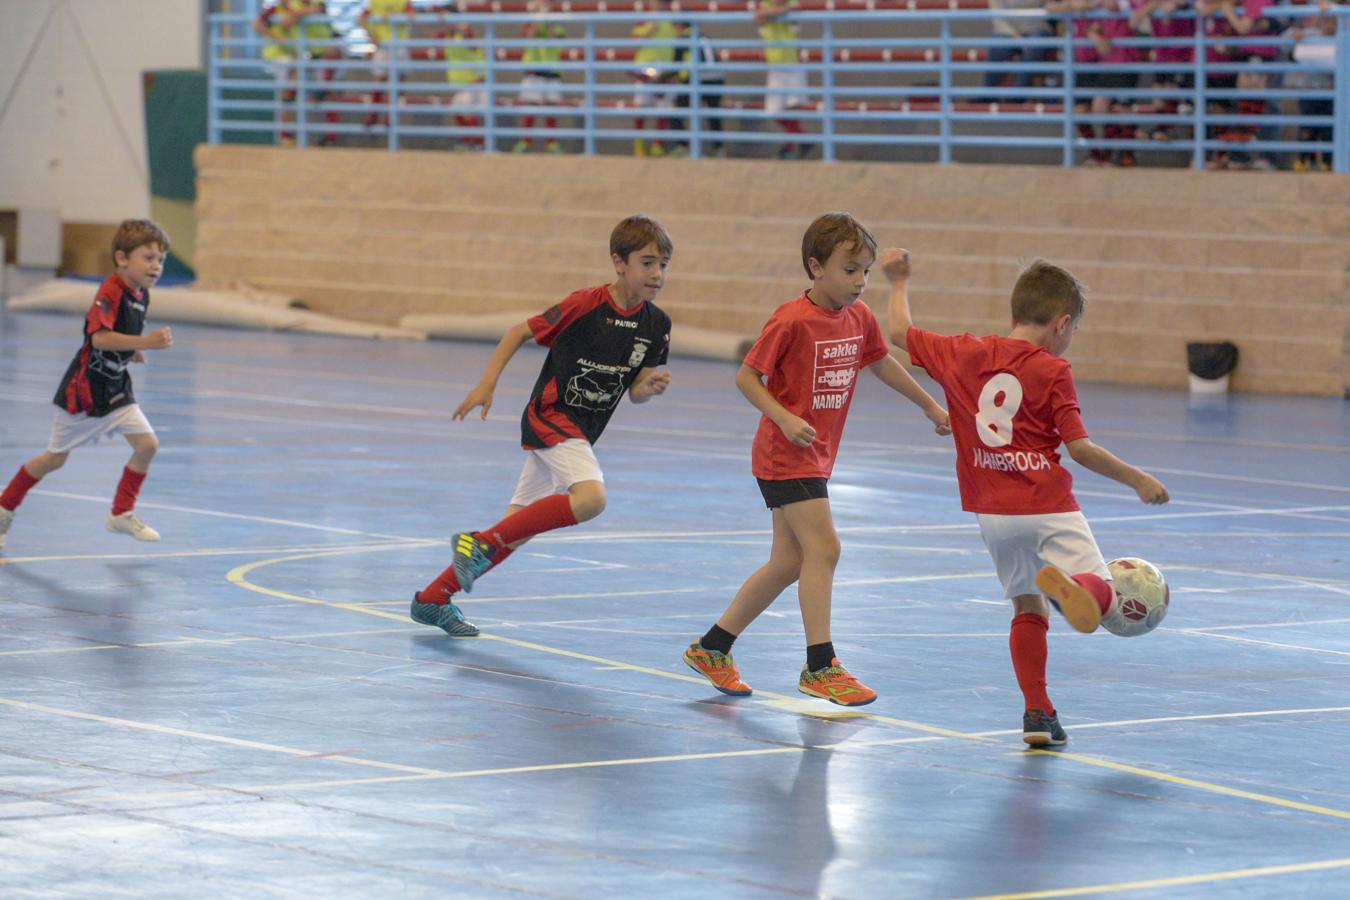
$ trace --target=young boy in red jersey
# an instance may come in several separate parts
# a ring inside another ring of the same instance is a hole
[[[813,286],[774,312],[736,374],[737,387],[762,414],[752,448],[752,470],[773,520],[770,560],[748,578],[721,616],[703,638],[687,647],[683,660],[725,694],[743,696],[751,694],[731,656],[732,643],[789,585],[800,581],[798,590],[808,655],[798,683],[800,692],[846,706],[870,704],[877,696],[840,665],[831,642],[830,625],[833,574],[841,551],[828,500],[827,488],[859,370],[864,367],[922,409],[939,434],[950,434],[947,413],[920,387],[889,351],[876,319],[866,304],[856,302],[866,286],[869,270],[876,257],[876,241],[867,229],[848,213],[830,213],[816,219],[804,233],[801,259]]]
[[[1082,421],[1070,366],[1063,358],[1084,311],[1085,290],[1070,272],[1042,260],[1034,261],[1018,278],[1011,296],[1012,328],[1008,336],[941,335],[913,327],[907,295],[910,266],[908,251],[894,247],[881,253],[882,268],[890,282],[889,337],[944,387],[957,451],[957,473],[963,509],[976,514],[982,536],[1014,612],[1010,632],[1010,649],[1016,677],[1024,696],[1023,739],[1030,745],[1062,745],[1068,740],[1046,691],[1048,598],[1077,631],[1092,632],[1113,601],[1109,571],[1073,495],[1071,474],[1061,465],[1057,449],[1062,442],[1076,463],[1132,488],[1144,503],[1162,504],[1170,498],[1162,483],[1092,442]]]
[[[621,220],[610,235],[611,258],[617,278],[612,284],[578,290],[544,312],[508,329],[490,358],[481,381],[456,409],[453,418],[459,421],[479,405],[486,420],[499,376],[520,346],[530,339],[550,349],[522,417],[522,447],[529,454],[503,520],[480,531],[458,533],[454,539],[453,563],[412,599],[411,618],[441,628],[454,637],[471,637],[480,633],[450,600],[457,591],[470,592],[476,580],[534,535],[593,519],[604,510],[607,500],[603,477],[592,448],[604,430],[625,390],[632,401],[640,404],[667,390],[670,372],[656,370],[667,363],[671,320],[653,301],[664,285],[674,244],[661,224],[642,214]]]
[[[156,435],[134,398],[128,363],[145,361],[142,350],[168,348],[173,341],[168,326],[142,336],[149,299],[149,289],[159,279],[169,247],[168,236],[159,226],[147,219],[123,220],[112,242],[115,271],[102,283],[85,318],[83,344],[66,371],[53,401],[56,407],[47,449],[23,464],[0,496],[0,548],[27,492],[46,475],[62,467],[72,449],[113,433],[123,435],[132,447],[132,455],[124,470],[104,526],[111,532],[127,534],[141,541],[158,541],[161,535],[140,521],[133,511],[139,490],[158,447]]]

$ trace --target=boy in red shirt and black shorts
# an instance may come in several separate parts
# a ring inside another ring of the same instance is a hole
[[[451,600],[456,591],[470,592],[477,578],[504,561],[516,548],[537,534],[591,520],[604,510],[607,500],[603,477],[592,449],[626,391],[633,402],[642,403],[664,392],[669,385],[670,371],[656,369],[667,363],[672,320],[652,302],[663,287],[674,244],[662,225],[645,215],[634,215],[620,222],[611,232],[610,247],[616,282],[576,291],[548,310],[510,328],[491,356],[482,379],[457,408],[452,418],[459,421],[479,405],[486,420],[499,376],[518,349],[530,339],[550,349],[522,417],[522,448],[529,453],[503,520],[488,528],[455,535],[453,563],[412,599],[412,620],[439,627],[454,637],[474,637],[480,632]]]
[[[950,434],[947,414],[891,355],[872,311],[859,300],[876,256],[876,241],[867,229],[848,213],[830,213],[813,221],[802,241],[802,262],[813,283],[810,289],[774,312],[736,374],[737,387],[763,415],[753,442],[752,469],[772,518],[773,539],[769,561],[748,578],[722,615],[702,639],[686,648],[683,660],[725,694],[742,697],[751,694],[731,656],[732,642],[790,585],[797,581],[807,646],[807,661],[797,682],[800,692],[849,707],[870,703],[878,696],[838,664],[830,634],[832,579],[841,550],[826,491],[859,370],[867,366],[882,381],[921,408],[940,434]]]
[[[169,248],[167,233],[151,220],[133,219],[123,221],[114,236],[112,254],[115,270],[101,285],[83,323],[83,344],[69,365],[52,402],[57,406],[46,450],[24,463],[0,495],[0,547],[3,547],[16,511],[30,489],[48,474],[62,467],[73,449],[112,434],[122,434],[134,452],[125,467],[104,526],[110,531],[129,535],[141,541],[159,541],[160,534],[142,522],[133,512],[137,496],[159,444],[154,431],[135,400],[128,364],[145,362],[143,350],[168,348],[173,342],[168,326],[143,336],[144,324],[150,300],[149,289],[160,277]]]
[[[1061,465],[1057,449],[1062,442],[1076,463],[1134,489],[1145,504],[1168,502],[1167,488],[1149,474],[1124,462],[1090,440],[1081,417],[1069,363],[1063,359],[1085,308],[1085,290],[1069,271],[1039,259],[1023,270],[1011,293],[1012,329],[1008,336],[945,336],[913,327],[907,296],[910,268],[908,252],[895,247],[881,253],[882,269],[891,283],[888,336],[944,387],[957,451],[957,474],[963,509],[976,513],[982,536],[1014,612],[1010,632],[1010,649],[1016,677],[1024,696],[1023,739],[1030,745],[1062,745],[1068,740],[1046,691],[1048,598],[1077,631],[1092,632],[1113,601],[1109,570],[1073,495],[1071,474]]]

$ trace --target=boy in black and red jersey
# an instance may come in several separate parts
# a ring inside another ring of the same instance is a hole
[[[1113,601],[1109,570],[1073,494],[1071,473],[1060,464],[1059,447],[1063,443],[1075,463],[1132,488],[1143,503],[1165,504],[1170,496],[1161,482],[1091,441],[1081,416],[1070,365],[1064,358],[1085,309],[1085,289],[1068,270],[1039,259],[1020,274],[1011,294],[1012,329],[1007,336],[942,335],[913,326],[908,300],[909,254],[901,248],[884,250],[880,263],[890,282],[889,337],[945,388],[957,453],[957,477],[963,509],[975,513],[982,536],[1013,609],[1009,643],[1016,679],[1024,696],[1023,740],[1033,746],[1065,744],[1067,738],[1046,690],[1048,598],[1077,631],[1093,632]]]
[[[530,339],[550,349],[522,418],[522,446],[529,454],[504,518],[490,528],[455,535],[453,564],[414,597],[410,615],[415,621],[440,627],[453,636],[470,637],[479,633],[450,599],[459,591],[470,591],[476,579],[505,560],[518,546],[537,534],[587,521],[602,513],[607,501],[602,474],[591,446],[598,440],[625,391],[638,404],[666,391],[670,372],[656,370],[667,363],[671,320],[652,302],[663,287],[674,244],[662,226],[651,218],[635,214],[619,223],[610,236],[611,258],[617,277],[614,283],[576,291],[551,308],[509,329],[491,356],[481,381],[454,411],[458,421],[478,406],[486,420],[499,376],[518,349]]]
[[[797,683],[800,692],[846,706],[861,706],[878,696],[839,664],[831,639],[832,582],[841,547],[832,518],[827,489],[859,370],[865,368],[920,408],[940,434],[950,434],[947,414],[890,353],[875,317],[865,303],[858,303],[876,255],[876,240],[863,225],[846,212],[818,216],[803,236],[801,258],[813,286],[774,312],[736,374],[737,387],[762,414],[752,447],[752,470],[772,519],[772,543],[769,561],[750,576],[710,631],[686,649],[683,660],[725,694],[743,696],[751,694],[731,656],[732,642],[789,586],[796,581],[806,640],[806,661]]]
[[[143,350],[167,348],[173,341],[168,327],[142,335],[149,299],[149,288],[159,279],[169,247],[168,237],[160,227],[150,220],[133,219],[122,222],[113,239],[114,272],[103,282],[85,319],[83,345],[69,366],[52,401],[57,405],[47,449],[23,464],[0,496],[0,547],[27,492],[43,477],[63,466],[71,450],[110,434],[122,434],[134,450],[123,472],[105,528],[145,541],[159,541],[160,535],[140,521],[133,511],[140,488],[159,444],[153,430],[136,402],[127,364],[144,361]]]

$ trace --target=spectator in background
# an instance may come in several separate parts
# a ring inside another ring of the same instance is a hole
[[[1130,22],[1137,32],[1163,39],[1194,39],[1195,19],[1185,14],[1194,11],[1190,0],[1138,0]],[[1161,92],[1193,91],[1194,79],[1191,69],[1194,58],[1193,45],[1158,47],[1152,49],[1151,58],[1155,64],[1175,66],[1174,70],[1154,73],[1152,86]],[[1146,112],[1177,116],[1191,111],[1192,106],[1175,95],[1157,98],[1148,105]],[[1173,127],[1163,123],[1154,123],[1148,128],[1135,129],[1135,138],[1141,140],[1170,141],[1173,137]]]
[[[267,41],[261,53],[281,86],[277,93],[279,123],[289,123],[295,120],[294,110],[286,107],[297,100],[297,89],[289,86],[301,80],[297,61],[301,54],[302,36],[304,46],[303,53],[307,60],[337,57],[338,48],[326,46],[335,37],[327,18],[327,11],[323,0],[279,0],[263,7],[253,23],[253,30]],[[325,82],[333,81],[334,69],[319,69],[306,77]],[[295,144],[294,135],[282,125],[276,138],[279,144]],[[330,132],[324,136],[321,144],[335,143],[336,135]],[[338,121],[336,112],[327,112],[324,119],[331,123]],[[322,101],[326,94],[317,92],[312,95],[315,100]]]
[[[444,57],[447,63],[446,74],[447,82],[453,92],[450,103],[452,107],[485,107],[488,96],[481,86],[487,76],[482,64],[487,60],[484,47],[469,45],[477,39],[473,26],[467,22],[457,22],[438,32],[438,36],[445,39]],[[481,129],[483,121],[477,114],[460,112],[454,115],[455,125],[465,129]],[[477,150],[486,146],[482,134],[469,134],[462,137],[456,149]],[[450,10],[462,13],[467,11],[465,0],[459,0]]]
[[[798,49],[794,44],[798,35],[797,26],[786,18],[797,6],[797,0],[762,0],[754,13],[761,39],[772,45],[764,48],[765,61],[770,67],[767,74],[764,110],[769,116],[780,116],[775,121],[790,139],[780,147],[778,154],[781,159],[802,158],[807,154],[807,147],[792,138],[802,134],[801,122],[795,118],[781,117],[784,112],[807,102],[807,72],[798,61]]]
[[[411,0],[367,0],[358,17],[358,23],[366,32],[373,46],[371,76],[374,81],[388,81],[394,62],[408,59],[407,47],[397,45],[410,37],[410,26],[406,24],[395,25],[387,21],[387,17],[409,15],[413,13]],[[366,118],[365,125],[369,127],[380,124],[387,125],[389,120],[386,113],[371,113]],[[375,91],[370,101],[376,105],[384,105],[389,101],[385,91]]]
[[[1278,46],[1241,44],[1231,38],[1240,37],[1271,37],[1278,33],[1273,21],[1263,15],[1264,9],[1274,4],[1271,0],[1200,0],[1196,10],[1205,20],[1206,34],[1214,41],[1207,47],[1206,62],[1221,69],[1207,74],[1207,87],[1213,90],[1231,90],[1238,87],[1238,67],[1232,64],[1246,61],[1253,65],[1274,61],[1279,53]],[[1238,111],[1238,103],[1230,97],[1217,97],[1209,101],[1210,112],[1232,114]],[[1207,159],[1210,168],[1225,168],[1231,161],[1230,154],[1213,150]],[[1247,79],[1249,87],[1263,79],[1266,87],[1279,87],[1278,77],[1261,73],[1261,78]],[[1276,168],[1274,153],[1263,153],[1254,165],[1260,168]],[[1279,130],[1269,126],[1259,129],[1257,137],[1261,140],[1274,140]],[[1210,137],[1220,137],[1218,131],[1212,128]],[[1266,109],[1261,112],[1269,113],[1274,110]]]
[[[640,109],[651,107],[657,110],[669,110],[674,104],[670,92],[661,90],[661,85],[668,85],[678,79],[678,70],[675,64],[676,43],[681,35],[676,23],[667,18],[638,23],[632,30],[632,37],[652,42],[648,45],[639,47],[635,53],[634,60],[638,67],[633,73],[636,89],[633,104]],[[636,156],[664,156],[666,152],[663,140],[659,138],[649,143],[640,137],[634,140],[634,151]],[[671,8],[670,0],[655,0],[654,8],[655,12],[668,13]],[[658,116],[653,120],[657,130],[664,130],[669,122],[665,116]],[[640,115],[634,119],[634,129],[645,129],[646,118]]]
[[[1323,0],[1319,4],[1322,14],[1290,27],[1285,35],[1296,42],[1293,52],[1293,61],[1309,68],[1305,70],[1287,73],[1283,81],[1285,87],[1302,91],[1329,91],[1334,88],[1335,50],[1334,36],[1336,32],[1335,18],[1327,13],[1333,5]],[[1295,171],[1331,171],[1332,155],[1317,151],[1300,152],[1292,165]],[[1332,116],[1335,102],[1330,98],[1311,98],[1299,97],[1298,102],[1299,116]],[[1332,125],[1299,125],[1297,139],[1301,142],[1330,142],[1333,137]]]
[[[566,38],[565,28],[562,23],[535,19],[524,24],[521,33],[523,38],[540,42],[525,48],[521,61],[532,67],[522,76],[519,101],[531,105],[560,104],[564,101],[561,91],[562,75],[554,66],[562,61],[563,48],[544,44]],[[552,0],[530,0],[528,11],[536,15],[552,13]],[[560,154],[562,147],[550,131],[545,144],[545,151]],[[531,138],[523,137],[514,144],[513,151],[519,153],[527,152],[531,146]],[[535,127],[536,115],[528,114],[521,118],[521,127],[528,129]],[[548,114],[544,124],[550,130],[557,128],[557,117]]]
[[[1139,61],[1139,48],[1119,44],[1120,39],[1133,37],[1133,30],[1128,17],[1120,14],[1129,12],[1129,0],[1065,0],[1046,7],[1052,11],[1068,11],[1079,14],[1099,10],[1119,14],[1112,18],[1075,18],[1075,37],[1086,38],[1089,43],[1074,48],[1077,86],[1093,89],[1093,94],[1079,95],[1075,109],[1096,116],[1123,111],[1131,101],[1110,95],[1111,88],[1134,88],[1139,80],[1137,72],[1092,71],[1094,64],[1122,65]],[[1122,123],[1105,123],[1098,132],[1097,123],[1078,123],[1079,134],[1087,140],[1127,140],[1133,137],[1133,127]],[[1120,151],[1118,158],[1110,148],[1090,148],[1087,164],[1096,166],[1117,164],[1126,168],[1136,164],[1135,154],[1129,150]]]
[[[675,98],[676,108],[688,109],[696,96],[698,108],[720,109],[725,83],[725,71],[721,68],[711,39],[704,33],[700,32],[699,38],[692,46],[693,53],[697,54],[699,77],[698,89],[679,93]],[[705,127],[716,135],[715,139],[706,143],[706,156],[724,157],[726,153],[721,138],[723,121],[720,115],[708,115],[702,119]],[[686,44],[677,49],[677,62],[687,64],[691,57],[691,44]],[[680,80],[687,85],[693,85],[689,67],[679,73]],[[685,127],[685,120],[677,118],[675,127],[681,129]],[[676,146],[687,151],[687,142],[681,142]],[[687,25],[681,28],[687,33]]]
[[[1003,63],[1013,60],[1030,63],[1045,62],[1052,48],[1026,43],[1029,41],[1053,36],[1052,27],[1046,19],[1030,17],[994,18],[991,26],[995,35],[1008,38],[1011,43],[992,46],[988,49],[987,61],[991,63]],[[987,0],[990,10],[1046,10],[1046,0]],[[985,87],[996,87],[1005,85],[1008,73],[1004,71],[988,70],[984,77]],[[1013,86],[1017,88],[1030,87],[1034,76],[1030,70],[1018,70],[1013,77]],[[1001,102],[1016,103],[1025,102],[1025,97],[990,98],[989,102]]]

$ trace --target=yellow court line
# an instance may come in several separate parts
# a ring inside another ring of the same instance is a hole
[[[295,635],[268,636],[246,636],[230,638],[205,638],[189,637],[173,640],[119,644],[111,644],[0,651],[0,657],[48,655],[103,650],[154,649],[205,644],[216,645],[227,645],[258,641],[280,641],[301,640],[326,637],[336,637],[394,633],[401,630],[414,631],[422,628],[410,625],[407,629],[366,629],[354,631],[320,632]]]
[[[1194,875],[1095,885],[1079,887],[969,897],[964,900],[1039,900],[1043,898],[1053,898],[1079,896],[1161,888],[1276,875],[1290,874],[1350,867],[1350,857],[1324,861],[1232,870]]]
[[[1209,792],[1244,799],[1249,799],[1272,805],[1343,819],[1350,819],[1350,811],[1308,804],[1259,793],[1247,791],[1216,784],[1141,768],[1094,757],[1059,751],[1030,749],[1022,751],[1027,755],[1043,755],[1066,759],[1090,765],[1195,788]]]
[[[314,751],[242,739],[114,717],[55,707],[7,698],[0,697],[0,704],[24,710],[130,728],[154,733],[185,737],[251,749],[263,750],[298,757],[312,757],[319,754]],[[436,770],[339,754],[335,755],[324,755],[322,759],[364,766],[425,775],[442,773]]]
[[[283,599],[350,610],[400,621],[407,621],[406,616],[358,604],[340,603],[302,596],[259,586],[248,580],[246,575],[255,569],[274,563],[331,555],[326,552],[259,561],[240,566],[226,574],[226,578],[230,583],[258,593]],[[698,676],[674,673],[659,669],[499,635],[482,634],[471,640],[489,640],[547,653],[581,660],[612,668],[632,671],[704,686],[707,680]],[[944,728],[876,714],[859,712],[856,716],[929,734],[984,742],[992,740]],[[772,692],[760,691],[761,704],[771,707],[798,698]]]
[[[1350,812],[1291,801],[1268,795],[1245,791],[1153,770],[1130,766],[1088,756],[1057,751],[1029,750],[1025,753],[1050,755],[1215,793],[1333,817],[1350,819]],[[256,561],[227,572],[229,582],[248,590],[280,598],[350,610],[402,621],[401,615],[350,603],[345,604],[294,595],[253,584],[245,578],[249,572],[270,564],[332,554],[323,553]],[[508,637],[483,634],[470,640],[492,640],[542,652],[586,661],[613,668],[634,671],[674,680],[704,684],[704,679]],[[981,734],[962,732],[862,711],[849,711],[853,716],[939,736],[992,744],[1000,742]],[[774,708],[797,698],[770,692],[760,692],[757,706]]]

